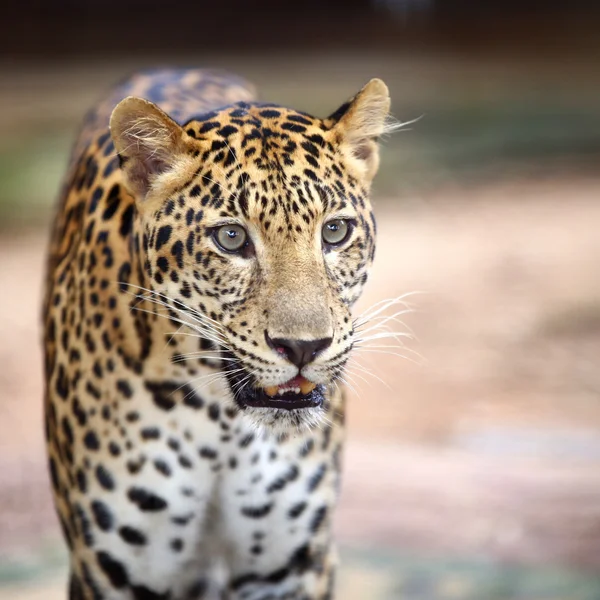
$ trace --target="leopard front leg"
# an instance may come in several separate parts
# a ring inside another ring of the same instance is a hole
[[[243,451],[231,457],[228,472],[224,480],[222,502],[225,537],[229,550],[227,558],[230,575],[226,600],[323,600],[332,598],[336,557],[331,531],[332,520],[338,493],[339,459],[341,448],[341,424],[334,423],[308,436],[290,437],[280,442],[243,433],[238,444],[243,446]]]

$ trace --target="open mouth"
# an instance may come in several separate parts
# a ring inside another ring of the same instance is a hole
[[[291,410],[320,407],[324,400],[324,387],[311,382],[299,375],[281,385],[262,388],[246,386],[234,394],[236,402],[242,407],[255,407]]]

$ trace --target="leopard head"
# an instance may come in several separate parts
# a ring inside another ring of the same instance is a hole
[[[239,103],[199,117],[181,126],[155,105],[140,98],[128,97],[114,109],[110,124],[113,141],[121,159],[126,184],[135,201],[146,284],[183,321],[190,324],[220,355],[233,401],[257,423],[275,428],[316,424],[327,401],[327,389],[341,379],[353,346],[354,335],[351,308],[362,292],[375,251],[375,222],[369,196],[371,182],[379,165],[378,138],[385,132],[390,102],[387,86],[375,78],[330,116],[322,119],[275,105]]]

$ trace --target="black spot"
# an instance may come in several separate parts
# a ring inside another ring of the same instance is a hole
[[[190,459],[186,456],[182,455],[178,457],[178,461],[180,465],[184,468],[188,468],[188,469],[192,467],[192,463]]]
[[[89,547],[93,546],[94,540],[91,531],[91,524],[87,515],[83,509],[77,502],[74,506],[74,511],[78,521],[80,530],[85,544]]]
[[[307,507],[307,503],[305,501],[301,501],[290,508],[288,512],[289,519],[295,519],[299,517],[303,513]]]
[[[78,422],[79,426],[83,427],[87,421],[87,416],[85,412],[82,408],[78,398],[75,396],[72,401],[72,410]]]
[[[157,251],[165,244],[169,241],[172,231],[172,227],[169,225],[164,225],[159,229],[156,237],[155,248]]]
[[[238,130],[237,128],[231,125],[225,125],[227,126],[222,127],[217,133],[223,137],[227,137],[237,132]]]
[[[317,147],[312,143],[308,141],[304,141],[303,143],[302,141],[301,147],[305,150],[311,155],[317,158],[319,157],[319,151]]]
[[[218,404],[217,403],[213,403],[209,405],[208,410],[208,414],[210,419],[214,421],[218,421],[220,416],[220,408]]]
[[[82,493],[86,493],[87,491],[87,477],[85,473],[82,469],[78,469],[76,473],[76,477],[78,488]]]
[[[136,411],[130,411],[126,413],[125,418],[127,422],[132,423],[137,422],[140,418],[140,414]]]
[[[271,109],[268,109],[260,111],[259,115],[262,117],[267,118],[276,118],[281,116],[281,114],[279,111]]]
[[[186,223],[188,227],[192,225],[194,217],[194,209],[191,207],[187,210],[186,215]]]
[[[86,391],[93,397],[98,400],[101,398],[101,394],[100,390],[89,381],[87,382],[86,383]]]
[[[197,410],[202,408],[205,404],[203,399],[197,394],[192,390],[188,391],[186,387],[184,401],[185,405]]]
[[[97,187],[94,191],[91,198],[90,204],[88,209],[88,213],[90,214],[94,213],[101,198],[102,198],[104,191],[102,187]]]
[[[96,500],[91,503],[91,507],[94,519],[99,528],[104,531],[109,531],[113,528],[114,520],[112,514],[108,506],[104,502]]]
[[[85,435],[83,439],[84,445],[90,450],[98,450],[100,447],[100,443],[96,433],[92,430],[89,430]]]
[[[267,488],[267,493],[271,493],[282,490],[288,483],[293,481],[297,478],[299,473],[299,469],[293,464],[289,471],[283,475],[275,479]]]
[[[157,470],[161,473],[167,477],[171,475],[171,469],[169,466],[164,460],[160,459],[155,459],[154,461],[154,465]]]
[[[327,506],[322,506],[316,510],[311,520],[309,527],[312,533],[316,533],[319,529],[325,519],[328,511]]]
[[[273,503],[268,503],[262,506],[254,507],[242,507],[241,512],[244,516],[255,519],[259,519],[264,517],[268,515],[271,511],[273,507]]]
[[[303,126],[296,123],[292,123],[286,122],[281,125],[281,129],[288,131],[291,131],[297,133],[303,133],[306,131],[306,127]]]
[[[127,526],[123,526],[119,528],[119,534],[124,541],[129,544],[134,545],[144,545],[147,543],[147,539],[145,535],[141,532],[133,527]]]
[[[171,216],[171,215],[174,211],[176,206],[175,202],[173,199],[169,199],[165,204],[164,213],[167,216]]]
[[[63,432],[67,441],[69,445],[73,443],[73,438],[74,440],[72,428],[69,420],[65,417],[63,417],[62,422],[61,421],[62,425]]]
[[[309,169],[304,169],[304,173],[306,176],[307,177],[313,181],[317,182],[318,180],[318,178],[314,171],[313,171]]]
[[[102,216],[102,219],[106,221],[112,218],[116,212],[118,208],[120,203],[119,190],[119,185],[115,184],[111,189],[108,196],[106,203],[106,207]]]
[[[145,464],[146,458],[143,456],[135,460],[128,460],[126,464],[128,470],[130,474],[135,474],[139,473]]]
[[[220,126],[220,122],[216,122],[212,121],[214,122],[207,122],[203,124],[199,130],[200,133],[206,133]]]
[[[133,392],[131,386],[126,380],[121,379],[117,381],[116,386],[118,391],[126,398],[130,398],[133,396]]]
[[[113,159],[109,161],[103,173],[103,178],[108,178],[119,166],[119,161],[117,157],[114,157]]]
[[[226,147],[226,141],[214,140],[211,145],[211,146],[210,150],[214,152],[215,151],[221,150],[222,148]]]
[[[130,286],[128,284],[131,273],[131,266],[129,262],[125,260],[121,266],[118,273],[119,289],[122,292],[126,292]]]
[[[154,512],[163,510],[167,508],[167,502],[162,498],[143,488],[137,487],[131,487],[128,492],[128,497],[132,502],[138,506],[140,510]]]
[[[250,445],[254,439],[255,437],[253,433],[250,433],[246,435],[240,440],[239,445],[240,448],[244,448]]]
[[[177,240],[173,245],[171,249],[171,253],[175,258],[179,269],[183,269],[183,252],[184,246],[181,240]]]
[[[64,400],[66,400],[68,396],[69,390],[69,382],[67,377],[66,372],[62,364],[58,366],[58,371],[56,379],[56,384],[55,386],[57,394]]]
[[[97,480],[103,488],[110,491],[114,489],[115,485],[113,477],[106,468],[102,465],[98,465],[95,472]]]
[[[301,457],[305,457],[307,456],[313,451],[314,447],[314,441],[313,439],[309,439],[302,448],[299,453]]]
[[[152,393],[154,402],[156,406],[166,411],[173,409],[175,405],[174,401],[171,397],[174,392],[176,392],[179,386],[173,383],[158,383],[146,382],[145,387]]]
[[[288,120],[306,125],[311,125],[311,121],[307,118],[300,115],[288,115],[287,118]]]
[[[175,516],[171,518],[171,521],[175,524],[182,526],[184,526],[192,520],[194,516],[194,513],[188,513],[187,515],[179,516]]]
[[[217,456],[217,452],[213,449],[205,446],[200,449],[199,454],[202,458],[206,458],[210,460],[214,460]]]
[[[288,563],[287,567],[290,571],[301,574],[307,571],[313,564],[313,560],[311,556],[310,548],[308,544],[304,544],[295,550]]]
[[[114,588],[121,589],[128,585],[129,583],[127,572],[122,564],[113,558],[109,553],[102,551],[96,553],[96,555],[99,566],[108,578]]]
[[[163,256],[160,256],[157,260],[157,265],[160,270],[165,273],[168,271],[169,267],[169,263],[167,258]]]
[[[158,439],[160,438],[160,430],[155,427],[145,427],[140,432],[141,437],[145,440]]]
[[[327,464],[321,464],[316,471],[309,479],[307,488],[309,492],[314,491],[320,485],[327,470]]]
[[[170,546],[173,550],[177,552],[181,551],[183,547],[183,543],[182,539],[178,538],[174,538],[176,539],[171,540]]]
[[[310,136],[307,138],[316,145],[323,147],[325,146],[325,141],[323,137],[318,134],[314,134]],[[290,117],[290,120],[292,120],[292,117]]]

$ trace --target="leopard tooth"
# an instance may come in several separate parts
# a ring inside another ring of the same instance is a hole
[[[300,391],[303,395],[307,395],[313,391],[316,387],[316,384],[307,380],[306,380],[301,383],[300,387]]]
[[[264,388],[264,390],[265,394],[271,397],[273,397],[277,395],[278,391],[278,386],[269,386]]]

